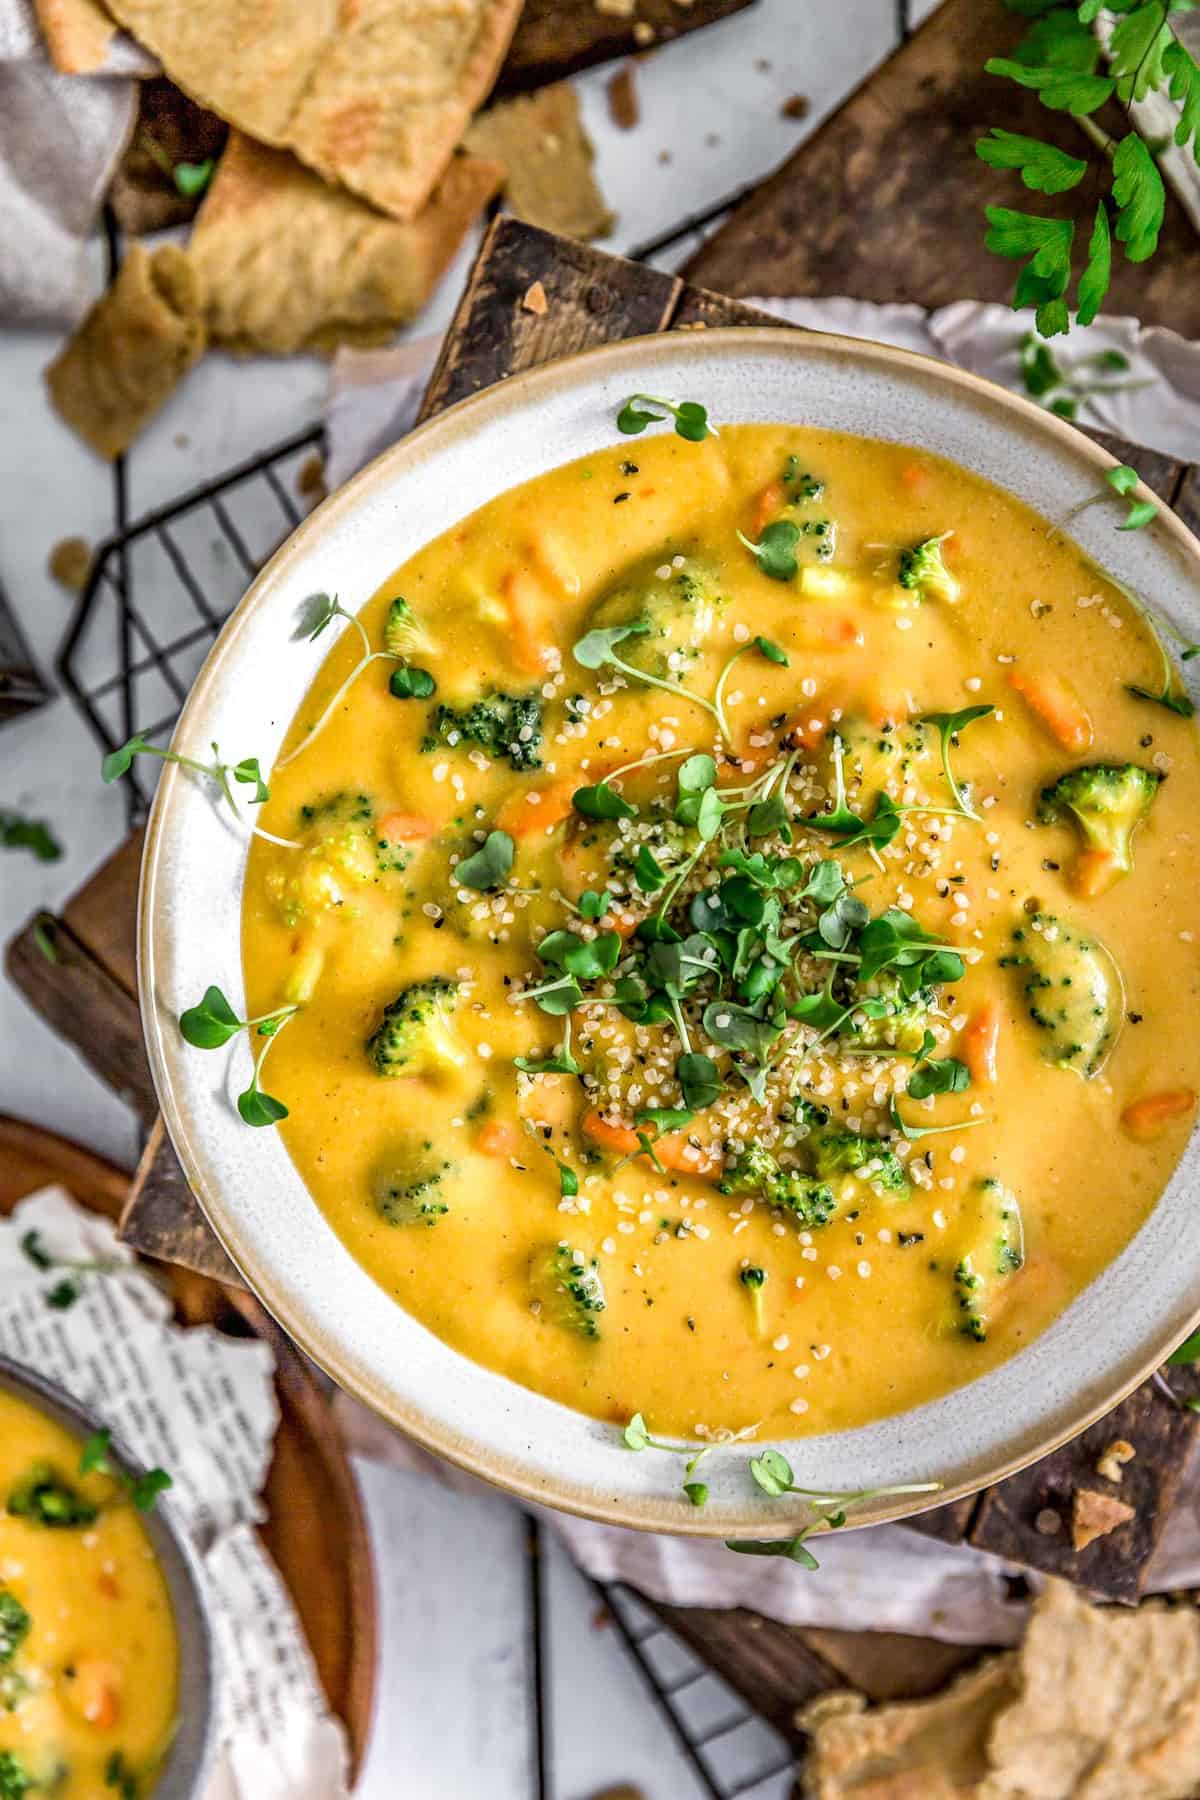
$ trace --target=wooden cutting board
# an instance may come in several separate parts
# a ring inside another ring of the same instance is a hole
[[[258,1530],[292,1597],[331,1709],[343,1720],[349,1742],[353,1777],[357,1778],[369,1737],[376,1670],[376,1603],[374,1574],[366,1524],[357,1485],[323,1392],[311,1370],[247,1294],[234,1295],[215,1282],[191,1271],[154,1266],[171,1291],[180,1324],[208,1324],[232,1336],[265,1336],[274,1349],[280,1420],[263,1497],[268,1516]],[[81,1206],[115,1220],[126,1203],[130,1177],[92,1152],[43,1129],[0,1115],[0,1216],[6,1216],[24,1196],[48,1184],[63,1185]]]

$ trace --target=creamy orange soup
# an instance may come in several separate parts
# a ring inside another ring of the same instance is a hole
[[[587,1413],[676,1433],[827,1431],[879,1418],[967,1382],[1028,1344],[1124,1246],[1153,1205],[1187,1138],[1200,1077],[1194,899],[1200,879],[1198,741],[1191,720],[1128,689],[1161,689],[1160,653],[1143,616],[1065,536],[986,482],[923,452],[823,431],[742,425],[695,444],[664,432],[613,446],[504,495],[416,554],[349,620],[330,620],[331,653],[292,726],[258,822],[292,846],[254,841],[244,897],[244,970],[251,1014],[269,1016],[261,1085],[290,1110],[279,1128],[301,1176],[343,1242],[393,1298],[465,1355]]]
[[[170,1744],[178,1699],[178,1650],[173,1616],[163,1572],[123,1484],[99,1473],[79,1474],[82,1445],[60,1426],[13,1395],[0,1392],[0,1794],[7,1800],[49,1793],[64,1800],[148,1800]]]

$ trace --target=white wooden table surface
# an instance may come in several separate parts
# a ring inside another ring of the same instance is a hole
[[[451,1496],[410,1475],[365,1464],[360,1468],[375,1540],[382,1602],[380,1701],[361,1800],[540,1800],[531,1720],[534,1679],[525,1519],[503,1496]],[[897,43],[902,0],[760,0],[756,8],[644,58],[636,70],[642,122],[623,134],[609,120],[604,89],[612,69],[595,70],[578,80],[587,123],[597,145],[599,179],[620,221],[602,247],[624,252],[773,169]],[[556,1545],[551,1545],[544,1576],[547,1789],[543,1800],[582,1800],[617,1782],[637,1782],[649,1800],[699,1800],[702,1791],[614,1632],[597,1623],[594,1594]],[[114,528],[114,476],[51,415],[40,376],[58,341],[48,333],[0,331],[0,579],[40,663],[48,668],[65,627],[69,601],[46,572],[50,547],[68,535],[97,541]],[[241,361],[209,355],[127,459],[131,519],[317,419],[322,406],[328,366],[317,358]],[[0,938],[7,939],[36,907],[59,905],[121,840],[126,829],[122,797],[99,783],[96,744],[68,702],[60,700],[0,732],[0,803],[50,820],[67,853],[53,866],[10,851],[0,864]],[[131,1116],[5,984],[0,982],[0,1110],[52,1126],[127,1164],[137,1154]],[[464,252],[415,332],[436,331],[450,318],[474,245]],[[781,116],[781,103],[799,93],[812,102],[803,124]],[[932,9],[931,0],[912,0],[913,22]],[[786,1795],[786,1780],[757,1794]]]

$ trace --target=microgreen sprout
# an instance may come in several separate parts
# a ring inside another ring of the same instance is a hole
[[[137,755],[148,755],[189,770],[213,782],[239,825],[246,826],[233,790],[233,783],[253,788],[247,803],[259,806],[269,800],[269,792],[257,757],[246,757],[235,763],[223,761],[217,743],[212,744],[213,760],[210,764],[148,742],[142,733],[136,733],[120,747],[102,758],[101,777],[105,784],[111,784],[126,774]],[[277,836],[257,826],[247,826],[251,834],[286,848],[303,848],[298,841]]]
[[[436,683],[428,671],[409,665],[408,652],[423,636],[411,607],[401,598],[392,601],[385,625],[385,648],[375,651],[360,619],[341,605],[336,598],[322,593],[309,596],[299,610],[293,641],[315,642],[337,617],[344,620],[357,631],[362,643],[362,654],[315,722],[291,751],[277,760],[275,767],[279,772],[299,757],[322,731],[362,673],[373,661],[387,661],[397,665],[388,685],[394,699],[427,698],[436,691]]]
[[[514,840],[508,833],[494,829],[488,834],[480,848],[457,864],[452,872],[455,883],[475,890],[487,892],[503,886],[512,868],[515,854]]]
[[[165,1470],[156,1467],[137,1477],[129,1475],[112,1462],[109,1453],[111,1445],[111,1431],[100,1430],[90,1436],[83,1445],[79,1463],[79,1473],[84,1476],[93,1473],[104,1474],[124,1486],[137,1510],[146,1512],[152,1509],[159,1494],[174,1486],[172,1478]]]
[[[816,1515],[800,1532],[787,1539],[765,1540],[726,1540],[726,1548],[741,1554],[786,1558],[812,1571],[820,1567],[808,1546],[808,1539],[814,1534],[840,1528],[846,1522],[846,1508],[870,1499],[933,1493],[941,1490],[941,1482],[895,1484],[842,1492],[806,1488],[796,1484],[791,1466],[781,1452],[766,1448],[748,1464],[751,1475],[757,1486],[771,1498],[797,1495],[807,1500]]]
[[[962,731],[970,724],[993,713],[995,709],[990,703],[968,707],[952,713],[928,713],[921,716],[921,722],[933,725],[939,730],[942,766],[945,779],[952,795],[955,810],[968,819],[978,821],[979,815],[968,803],[963,795],[951,765],[951,749]]]
[[[121,1263],[100,1259],[80,1259],[60,1257],[48,1248],[41,1232],[34,1228],[23,1233],[19,1241],[20,1251],[35,1268],[44,1273],[63,1271],[60,1279],[43,1294],[47,1306],[56,1311],[67,1311],[79,1298],[83,1289],[82,1276],[89,1274],[108,1274],[120,1269]]]
[[[909,1141],[917,1141],[931,1135],[947,1134],[991,1123],[989,1118],[981,1116],[935,1126],[919,1127],[902,1118],[894,1094],[889,1101],[889,1118],[893,1128]],[[936,1091],[960,1091],[942,1088]]]
[[[758,542],[754,542],[739,530],[735,533],[739,541],[755,557],[760,571],[769,578],[782,582],[794,579],[799,569],[797,550],[801,535],[800,527],[792,520],[778,520],[763,528]]]
[[[260,1088],[260,1075],[267,1055],[278,1033],[300,1009],[299,1004],[288,1004],[266,1014],[243,1020],[238,1017],[220,988],[213,985],[206,990],[199,1003],[180,1014],[179,1024],[184,1040],[197,1049],[221,1048],[243,1029],[263,1041],[257,1052],[250,1084],[237,1098],[238,1112],[247,1125],[261,1127],[277,1123],[288,1116],[288,1109],[283,1103]]]
[[[54,862],[61,858],[63,850],[46,821],[27,818],[9,809],[0,808],[0,849],[27,849],[40,862]]]
[[[607,666],[615,668],[629,679],[664,691],[675,699],[684,698],[703,709],[713,718],[726,741],[732,745],[732,738],[725,718],[717,703],[706,699],[679,683],[673,683],[633,666],[618,656],[616,646],[629,638],[646,635],[650,629],[648,622],[641,620],[605,628],[596,628],[588,632],[573,645],[573,656],[582,666],[594,670]]]
[[[1105,472],[1105,481],[1107,486],[1070,508],[1060,521],[1051,527],[1047,534],[1051,538],[1061,533],[1073,521],[1086,510],[1109,499],[1111,491],[1121,496],[1128,496],[1139,484],[1141,478],[1136,470],[1128,465],[1119,464]],[[1159,507],[1153,502],[1145,500],[1131,502],[1124,518],[1115,529],[1129,531],[1142,529],[1158,515]]]
[[[617,428],[623,435],[638,435],[651,425],[673,418],[675,434],[686,440],[700,443],[709,435],[719,435],[716,427],[709,422],[705,406],[693,401],[675,402],[642,394],[635,394],[625,401],[617,415]]]

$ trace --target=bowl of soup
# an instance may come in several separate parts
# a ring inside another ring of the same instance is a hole
[[[343,1384],[430,1448],[518,1493],[603,1519],[682,1532],[773,1537],[807,1515],[805,1495],[864,1494],[851,1517],[876,1520],[977,1487],[1066,1439],[1140,1380],[1192,1323],[1200,1274],[1192,1129],[1200,1077],[1194,896],[1200,876],[1200,742],[1168,636],[1197,637],[1198,547],[1177,519],[1111,472],[1113,459],[1060,420],[979,380],[891,348],[782,330],[686,333],[609,347],[502,384],[423,427],[330,499],[267,566],[220,637],[185,707],[150,820],[141,901],[142,1006],[151,1061],[171,1137],[212,1225],[255,1289],[302,1346]]]
[[[158,1484],[106,1437],[100,1421],[53,1384],[0,1356],[0,1793],[51,1793],[67,1800],[113,1791],[137,1800],[199,1800],[211,1770],[215,1724],[214,1651],[194,1555],[156,1491]]]

